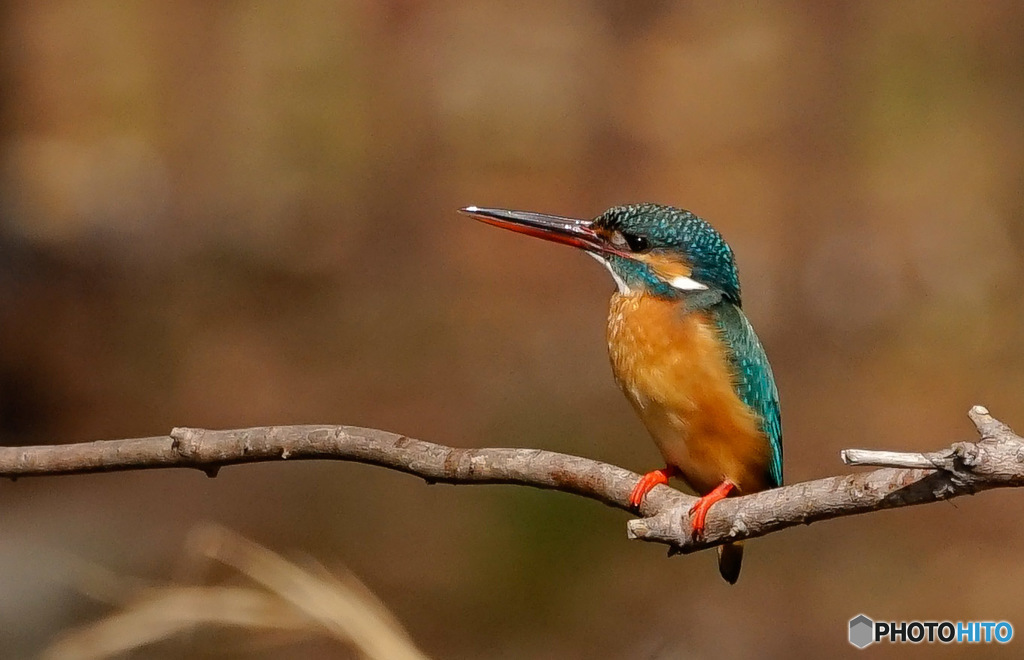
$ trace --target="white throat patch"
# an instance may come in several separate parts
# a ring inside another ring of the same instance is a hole
[[[632,293],[631,289],[627,285],[623,279],[616,273],[607,260],[600,255],[593,252],[586,251],[586,253],[604,265],[611,274],[617,286],[619,293],[625,295]]]

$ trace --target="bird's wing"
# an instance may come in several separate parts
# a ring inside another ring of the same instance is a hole
[[[769,361],[755,332],[741,309],[726,301],[715,307],[717,323],[730,349],[729,356],[736,375],[736,388],[740,397],[761,419],[762,430],[768,438],[771,449],[771,459],[769,467],[769,480],[773,487],[781,486],[783,481],[783,457],[782,434],[778,393]]]

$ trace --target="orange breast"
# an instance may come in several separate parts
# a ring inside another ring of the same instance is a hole
[[[612,299],[607,334],[611,361],[616,380],[642,419],[668,465],[677,468],[686,482],[699,494],[706,494],[726,479],[733,481],[741,492],[749,493],[768,488],[767,469],[770,453],[769,444],[760,429],[757,417],[740,399],[734,387],[734,376],[715,324],[706,312],[685,313],[677,304],[644,294],[615,294]]]

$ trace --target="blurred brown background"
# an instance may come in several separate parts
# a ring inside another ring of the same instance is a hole
[[[174,426],[234,427],[317,422],[370,426],[462,446],[530,446],[577,453],[643,471],[659,466],[656,450],[611,379],[602,334],[611,280],[599,265],[571,250],[488,228],[454,213],[470,203],[592,217],[613,204],[651,200],[689,208],[714,222],[738,252],[747,310],[771,356],[782,396],[788,482],[839,473],[844,446],[930,451],[973,436],[965,411],[976,402],[1024,429],[1024,301],[1020,295],[1024,234],[1024,4],[1013,2],[878,2],[859,3],[487,2],[7,2],[2,5],[0,135],[0,443],[37,444],[162,434]],[[445,658],[817,657],[848,652],[847,620],[861,611],[877,619],[1004,619],[1024,633],[1021,492],[1006,492],[797,528],[751,543],[740,583],[730,589],[718,576],[712,553],[666,559],[663,549],[625,540],[626,514],[571,496],[522,488],[429,486],[411,477],[354,464],[297,463],[226,468],[216,479],[185,471],[51,478],[0,484],[0,655],[31,657],[58,632],[110,612],[74,588],[79,560],[159,581],[180,575],[185,534],[199,521],[216,520],[276,550],[349,566],[387,603],[426,652]],[[138,657],[241,654],[230,635],[221,646],[166,646]],[[314,646],[265,649],[266,657],[330,657],[335,647]],[[912,649],[955,657],[963,647]]]

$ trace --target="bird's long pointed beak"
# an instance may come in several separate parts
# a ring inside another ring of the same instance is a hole
[[[468,206],[459,211],[488,224],[551,241],[576,247],[590,252],[625,255],[594,229],[593,221],[522,211]]]

